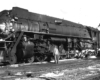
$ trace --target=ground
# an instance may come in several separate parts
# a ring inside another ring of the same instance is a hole
[[[49,63],[45,62],[41,62],[29,64],[18,64],[5,66],[1,66],[0,69],[0,80],[99,80],[100,76],[99,78],[100,70],[100,59],[83,59],[85,60],[81,59],[68,59],[64,60],[60,60],[59,64],[55,64],[54,62]]]

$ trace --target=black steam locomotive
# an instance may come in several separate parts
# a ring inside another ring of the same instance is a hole
[[[83,54],[83,56],[90,55],[97,55],[98,53],[98,49],[100,46],[99,36],[100,32],[99,30],[91,27],[81,25],[81,24],[74,23],[70,21],[60,19],[48,16],[30,12],[28,10],[16,7],[12,7],[14,8],[11,10],[5,10],[1,12],[0,13],[0,62],[7,62],[7,61],[12,64],[19,62],[23,62],[24,61],[32,63],[33,62],[36,60],[38,61],[42,61],[46,60],[47,61],[51,61],[53,57],[53,55],[52,51],[53,45],[57,45],[60,53],[60,58],[68,58],[75,57],[75,55],[81,53],[80,57],[81,55],[81,58]],[[89,49],[96,51],[93,53],[88,51],[88,53],[87,54],[86,50],[91,50]],[[85,51],[86,52],[81,52],[85,50]]]

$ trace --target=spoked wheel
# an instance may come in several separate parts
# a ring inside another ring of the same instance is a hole
[[[12,57],[11,55],[9,62],[10,64],[14,64],[17,63],[17,59],[15,55],[13,55]]]
[[[36,59],[40,62],[42,62],[46,60],[47,58],[47,56],[45,55],[38,55],[40,56],[36,56]]]
[[[30,59],[29,57],[27,62],[29,63],[33,63],[35,59],[33,55]]]

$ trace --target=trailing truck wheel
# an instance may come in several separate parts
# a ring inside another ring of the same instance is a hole
[[[33,63],[35,59],[33,55],[30,59],[29,57],[27,62],[29,63]]]
[[[9,62],[10,64],[14,64],[18,61],[17,60],[16,56],[11,56]]]

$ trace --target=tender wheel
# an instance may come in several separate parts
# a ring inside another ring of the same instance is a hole
[[[13,56],[11,56],[9,62],[10,64],[14,64],[17,63],[17,59],[15,55]]]
[[[36,56],[36,59],[40,62],[42,62],[46,60],[47,58],[47,56],[45,55],[38,55],[40,56]]]
[[[33,63],[35,59],[33,55],[31,58],[29,58],[27,62],[29,63]]]

